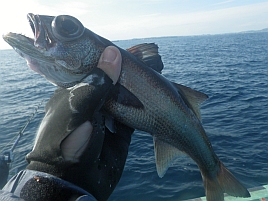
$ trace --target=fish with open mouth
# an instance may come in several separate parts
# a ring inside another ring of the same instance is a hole
[[[197,164],[202,174],[207,201],[219,201],[224,200],[224,193],[237,197],[250,197],[248,190],[231,174],[216,155],[202,125],[199,104],[208,98],[205,94],[179,84],[172,83],[149,65],[162,67],[161,58],[158,54],[158,47],[154,44],[142,44],[131,48],[126,51],[118,47],[122,56],[122,70],[116,87],[104,104],[103,111],[116,120],[130,127],[148,132],[153,136],[155,152],[157,173],[162,178],[174,159],[184,153],[191,157]],[[42,75],[50,82],[60,87],[68,88],[82,82],[90,82],[93,78],[91,73],[97,65],[100,55],[106,47],[114,44],[108,40],[96,34],[84,27],[82,23],[74,17],[66,15],[51,16],[28,14],[28,20],[35,36],[33,39],[14,33],[9,33],[3,36],[4,40],[12,46],[27,62],[32,69]]]

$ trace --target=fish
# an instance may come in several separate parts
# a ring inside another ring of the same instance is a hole
[[[185,154],[192,158],[199,168],[202,176],[207,201],[223,201],[225,193],[235,197],[250,197],[250,193],[223,164],[215,153],[203,127],[199,105],[208,98],[206,94],[168,80],[159,71],[164,67],[158,51],[158,46],[154,44],[141,44],[125,50],[117,46],[110,41],[100,36],[88,29],[76,18],[70,15],[48,16],[29,13],[27,17],[35,37],[30,38],[20,34],[10,33],[3,36],[4,40],[11,45],[16,52],[25,59],[30,68],[43,76],[53,84],[63,88],[70,88],[79,83],[90,83],[93,78],[92,73],[96,67],[101,54],[107,46],[115,46],[120,50],[122,57],[122,67],[118,82],[104,104],[102,109],[107,116],[132,128],[147,132],[153,136],[156,166],[159,177],[163,177],[174,160],[178,157]]]

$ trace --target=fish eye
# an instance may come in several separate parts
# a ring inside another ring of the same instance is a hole
[[[52,32],[55,37],[60,40],[65,41],[70,41],[79,38],[83,34],[85,29],[81,22],[77,19],[71,16],[65,15],[59,15],[61,16],[56,16],[52,22]]]

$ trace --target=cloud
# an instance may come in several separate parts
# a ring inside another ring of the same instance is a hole
[[[235,1],[233,0],[227,0],[225,1],[224,1],[213,4],[211,5],[218,5],[227,4]]]
[[[62,0],[57,0],[57,3],[53,0],[46,0],[44,4],[42,0],[26,0],[22,1],[10,0],[5,3],[5,8],[12,8],[12,12],[8,9],[1,7],[0,15],[1,25],[0,30],[1,34],[8,31],[32,34],[26,18],[27,12],[33,12],[41,14],[50,15],[68,14],[77,17],[86,27],[99,34],[111,40],[120,39],[140,38],[160,36],[179,35],[211,34],[242,31],[256,29],[261,29],[267,27],[268,21],[268,2],[258,3],[247,5],[230,7],[233,0],[228,0],[217,3],[217,9],[213,6],[208,7],[212,10],[207,10],[193,12],[195,9],[190,9],[192,12],[178,12],[176,7],[178,3],[186,0],[175,1],[177,4],[172,7],[171,3],[175,2],[159,0],[135,0],[139,2],[121,0],[109,1],[83,0],[78,1]],[[219,8],[221,4],[229,4],[227,8]],[[170,6],[162,9],[162,5],[167,3]],[[0,49],[4,42],[1,40]],[[191,5],[187,5],[188,7],[192,8]]]
[[[80,16],[88,13],[89,11],[89,4],[84,2],[74,1],[66,1],[63,3],[56,3],[55,8],[56,15],[62,14],[66,14],[74,16]]]
[[[268,23],[268,1],[263,3],[254,4],[243,6],[239,6],[228,8],[206,11],[195,12],[179,14],[175,14],[163,15],[159,14],[145,17],[146,18],[139,18],[135,20],[129,21],[129,23],[123,22],[122,26],[124,27],[125,33],[128,32],[132,34],[138,32],[147,35],[143,37],[170,35],[185,35],[208,34],[212,34],[243,31],[251,29],[261,29],[267,27]],[[111,31],[113,27],[108,26],[110,30]],[[120,28],[120,23],[116,25]],[[139,33],[136,37],[140,37]]]

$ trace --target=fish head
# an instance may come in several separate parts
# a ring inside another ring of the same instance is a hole
[[[90,73],[97,64],[102,51],[103,51],[104,47],[96,47],[97,44],[90,30],[86,29],[80,21],[74,17],[67,15],[52,16],[40,15],[35,15],[30,12],[27,16],[29,23],[34,35],[32,39],[21,34],[9,33],[3,36],[3,39],[12,46],[15,51],[26,60],[29,67],[33,70],[40,74],[53,84],[64,88],[73,86],[78,83]]]

